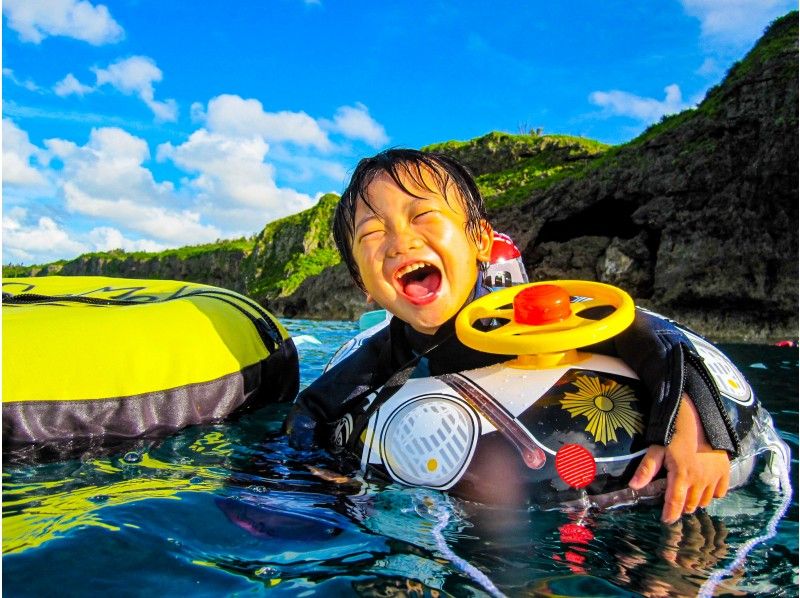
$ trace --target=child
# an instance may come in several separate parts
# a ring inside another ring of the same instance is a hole
[[[439,375],[501,363],[510,357],[473,351],[459,342],[454,333],[454,319],[463,306],[489,291],[482,284],[481,268],[490,258],[493,235],[478,188],[465,168],[447,156],[394,148],[360,162],[338,205],[334,220],[334,238],[355,282],[369,297],[394,316],[388,326],[368,339],[359,350],[327,372],[299,395],[287,420],[287,431],[293,446],[336,448],[330,437],[332,424],[348,413],[361,414],[368,410],[366,396],[381,387],[385,393],[402,385],[410,375]],[[663,520],[670,523],[727,492],[729,464],[727,454],[737,452],[738,438],[716,400],[716,392],[705,384],[700,359],[693,355],[679,330],[667,321],[639,311],[633,326],[613,340],[614,349],[641,378],[654,399],[645,439],[652,444],[629,485],[636,490],[650,482],[664,464],[668,473]],[[684,391],[691,393],[698,405],[697,409]]]

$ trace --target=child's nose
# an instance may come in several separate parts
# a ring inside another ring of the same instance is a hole
[[[390,235],[390,244],[388,250],[389,256],[392,257],[406,253],[421,246],[421,240],[417,234],[411,229],[403,229],[396,231]]]

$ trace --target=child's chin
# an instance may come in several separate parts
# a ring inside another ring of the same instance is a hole
[[[438,310],[430,310],[426,312],[423,310],[415,310],[415,313],[411,314],[409,318],[404,320],[417,331],[432,334],[436,332],[450,317]]]

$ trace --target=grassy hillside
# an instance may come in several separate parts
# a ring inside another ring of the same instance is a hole
[[[72,260],[61,260],[41,265],[2,265],[2,277],[22,277],[59,274],[65,269],[69,271],[76,268],[80,268],[80,264],[100,262],[104,264],[104,275],[112,276],[117,275],[126,275],[126,265],[133,261],[144,262],[161,262],[169,260],[181,260],[198,259],[222,252],[239,251],[247,254],[252,250],[253,240],[244,238],[220,240],[211,243],[187,246],[156,252],[135,251],[127,252],[122,249],[118,249],[102,252],[91,252],[83,254]]]
[[[337,194],[325,194],[312,208],[268,224],[255,239],[252,252],[245,261],[244,268],[247,292],[260,300],[290,295],[306,278],[317,274],[340,261],[331,233],[331,224],[336,204],[339,198]]]
[[[610,146],[594,140],[566,135],[542,135],[535,132],[525,135],[493,132],[479,138],[468,141],[451,141],[425,146],[422,151],[439,152],[449,155],[467,166],[476,177],[476,182],[489,208],[498,208],[516,203],[530,196],[533,190],[546,187],[561,179],[575,174],[590,160],[604,153]]]

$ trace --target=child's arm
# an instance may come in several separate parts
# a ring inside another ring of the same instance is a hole
[[[668,446],[671,441],[682,396],[689,395],[696,409],[708,442],[713,448],[725,450],[734,457],[739,452],[739,438],[722,404],[719,393],[701,358],[681,330],[670,320],[638,309],[633,324],[614,339],[614,346],[617,353],[637,374],[651,397],[650,414],[645,433],[645,440],[650,444]]]
[[[612,340],[613,349],[604,343],[598,350],[618,355],[636,372],[651,397],[650,416],[646,424],[645,439],[651,446],[630,484],[632,488],[639,489],[648,484],[663,466],[667,468],[667,487],[662,518],[665,522],[675,521],[684,512],[692,512],[699,506],[706,506],[712,498],[724,496],[727,491],[730,465],[728,455],[736,456],[739,449],[739,439],[724,409],[719,394],[703,362],[681,330],[669,320],[637,309],[634,324]]]
[[[331,443],[329,426],[344,415],[361,394],[380,385],[391,374],[389,359],[385,354],[390,341],[391,329],[387,326],[364,341],[361,347],[335,366],[321,375],[298,395],[284,423],[284,431],[288,434],[289,444],[296,449],[330,448]]]
[[[710,503],[712,498],[725,496],[729,480],[729,459],[726,451],[713,449],[707,441],[697,410],[688,396],[684,392],[675,423],[675,432],[668,446],[651,445],[629,484],[632,489],[639,490],[652,481],[663,465],[667,470],[667,486],[661,520],[667,523],[675,523],[683,513],[693,513],[698,506],[705,507]]]

